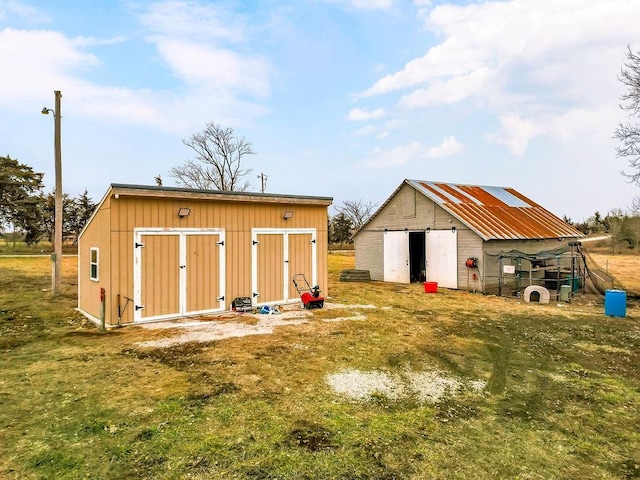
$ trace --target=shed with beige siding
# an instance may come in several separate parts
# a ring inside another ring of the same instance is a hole
[[[372,279],[399,283],[422,282],[437,282],[439,287],[496,293],[503,279],[501,252],[518,251],[524,254],[537,255],[543,252],[555,252],[567,247],[583,235],[573,227],[512,188],[450,184],[416,180],[405,180],[355,235],[356,269],[369,270]],[[540,270],[540,280],[543,280],[544,270]],[[558,257],[551,255],[556,263]],[[513,278],[521,273],[517,270]],[[524,268],[520,262],[517,268]]]
[[[103,309],[106,326],[112,326],[209,314],[229,310],[235,297],[250,297],[254,306],[293,303],[301,300],[290,278],[297,273],[303,273],[313,285],[319,284],[326,296],[327,292],[327,208],[333,200],[328,197],[211,191],[181,188],[112,184],[78,239],[78,310],[93,321],[100,323]]]

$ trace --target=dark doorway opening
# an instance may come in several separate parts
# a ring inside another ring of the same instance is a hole
[[[425,232],[409,232],[410,282],[425,282],[426,278],[426,263]]]

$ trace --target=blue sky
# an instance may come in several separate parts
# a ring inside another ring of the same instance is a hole
[[[405,178],[482,185],[511,186],[557,214],[581,220],[598,211],[627,207],[640,190],[619,174],[627,162],[615,157],[614,129],[627,118],[618,103],[624,89],[617,78],[628,44],[637,51],[640,2],[633,0],[556,0],[460,1],[414,0],[180,1],[0,0],[0,151],[45,173],[47,188],[53,187],[53,119],[39,114],[43,106],[54,107],[54,90],[62,90],[63,189],[74,196],[87,188],[91,197],[99,201],[110,183],[153,184],[155,175],[162,175],[165,185],[174,185],[167,172],[192,156],[182,141],[212,121],[231,128],[251,142],[257,154],[248,159],[254,191],[259,189],[258,173],[268,175],[267,192],[332,196],[336,205],[348,200],[383,202]]]

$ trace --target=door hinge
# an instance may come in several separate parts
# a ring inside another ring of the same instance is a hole
[[[134,244],[135,248],[141,247],[145,247],[145,244],[141,243],[137,243],[137,242]]]
[[[143,309],[145,309],[145,306],[143,305],[136,305],[135,308],[136,311]]]
[[[216,300],[219,301],[224,301],[225,297],[226,296],[220,296],[222,297],[217,297]]]
[[[310,243],[315,244],[316,243],[316,239],[312,239],[310,242]]]
[[[219,246],[224,246],[224,241],[220,241],[215,244]]]
[[[260,296],[260,294],[255,292],[251,295],[254,297],[254,298]]]
[[[257,245],[261,242],[254,240],[253,240],[252,243],[252,245]]]

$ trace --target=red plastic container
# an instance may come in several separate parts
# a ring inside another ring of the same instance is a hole
[[[437,293],[437,282],[425,282],[424,285],[425,293]]]

